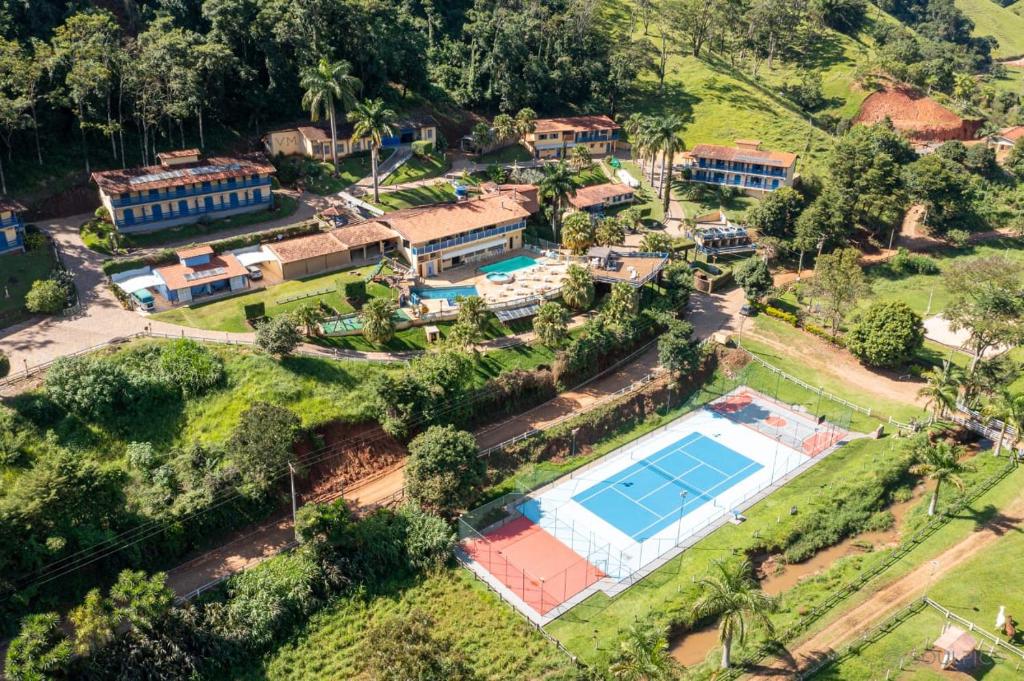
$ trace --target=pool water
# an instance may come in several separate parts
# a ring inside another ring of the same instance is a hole
[[[511,258],[505,259],[480,268],[480,271],[487,273],[502,273],[506,274],[538,265],[536,260],[527,256],[516,256]]]
[[[479,295],[475,286],[455,286],[451,287],[436,287],[414,288],[410,291],[414,302],[421,300],[439,300],[443,299],[453,303],[458,296],[471,297]]]

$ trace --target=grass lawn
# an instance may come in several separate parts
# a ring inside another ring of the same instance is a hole
[[[602,163],[595,161],[590,167],[582,170],[574,175],[574,181],[578,187],[584,187],[601,184],[609,183],[610,181],[608,177],[602,169]]]
[[[433,153],[425,157],[421,157],[414,155],[391,174],[382,184],[388,186],[426,179],[441,175],[450,168],[450,164],[445,156]]]
[[[353,155],[338,158],[338,172],[335,176],[333,162],[329,159],[325,161],[294,156],[284,158],[279,163],[287,173],[300,178],[303,185],[307,190],[319,195],[334,195],[371,174],[371,158],[369,152],[360,152]],[[382,164],[394,153],[394,149],[381,149],[378,163]]]
[[[662,202],[637,163],[620,159],[622,169],[626,170],[633,178],[641,182],[641,186],[636,195],[636,201],[632,205],[640,209],[642,215],[645,220],[652,220],[662,224],[665,215]]]
[[[883,421],[889,416],[905,422],[912,418],[919,418],[924,415],[924,410],[911,404],[900,402],[858,389],[851,385],[838,366],[833,370],[825,363],[817,362],[812,365],[798,354],[784,353],[777,348],[746,335],[742,341],[743,347],[778,368],[813,385],[821,387],[837,396],[864,407],[870,407]],[[790,348],[799,348],[811,342],[807,333],[766,315],[758,315],[754,320],[758,332]]]
[[[373,345],[361,335],[326,337],[317,338],[310,341],[322,346],[365,351],[376,351],[385,350],[395,352],[417,350],[422,350],[431,347],[426,341],[426,335],[423,327],[413,327],[397,331],[393,339],[382,346]],[[488,315],[484,332],[484,339],[493,339],[532,330],[532,325],[527,321],[505,325],[493,315]],[[441,322],[436,324],[442,338],[446,338],[455,322]]]
[[[989,0],[955,0],[955,5],[969,17],[976,25],[972,35],[979,36],[991,35],[997,39],[998,44],[993,51],[993,56],[1002,59],[1024,55],[1024,17],[1010,9]]]
[[[402,190],[380,194],[380,203],[376,205],[388,212],[422,205],[455,201],[454,189],[449,182],[439,182],[433,185]],[[372,194],[367,193],[367,200],[372,199]]]
[[[724,210],[728,218],[742,224],[745,220],[747,211],[759,202],[756,198],[744,195],[724,197],[715,191],[702,191],[693,198],[680,201],[684,209],[686,217],[690,219],[709,213],[716,213],[720,209]]]
[[[393,584],[387,593],[342,597],[312,617],[302,631],[250,668],[233,676],[240,681],[326,680],[364,678],[360,660],[366,659],[364,638],[368,627],[382,617],[405,616],[413,608],[428,612],[435,620],[434,634],[449,638],[464,654],[467,662],[479,679],[524,679],[553,681],[574,679],[575,667],[568,658],[516,613],[464,570],[448,569],[435,576]]]
[[[19,311],[24,308],[24,299],[34,281],[46,278],[54,266],[53,260],[49,246],[41,249],[27,251],[23,253],[13,253],[0,256],[0,314]]]
[[[520,144],[517,143],[485,154],[476,159],[476,162],[482,164],[510,164],[514,162],[526,162],[532,160],[530,152]]]
[[[274,192],[274,205],[271,209],[236,215],[218,220],[188,224],[172,227],[149,233],[125,234],[121,235],[121,242],[124,247],[146,248],[158,247],[170,243],[188,240],[205,241],[225,231],[286,218],[294,214],[298,208],[298,200],[286,194]],[[80,232],[86,246],[95,251],[106,254],[110,254],[108,239],[110,224],[91,221],[85,224]]]
[[[263,301],[268,317],[295,310],[303,304],[320,300],[343,314],[353,312],[354,308],[344,299],[343,292],[337,290],[337,283],[364,279],[373,267],[365,266],[356,269],[341,271],[315,276],[307,279],[290,281],[242,295],[212,302],[181,307],[154,315],[155,319],[184,326],[225,332],[244,332],[253,330],[245,321],[244,306]],[[368,283],[367,290],[369,297],[393,297],[393,291],[380,284]],[[327,293],[290,302],[277,302],[284,299],[321,290],[327,288],[336,289]]]

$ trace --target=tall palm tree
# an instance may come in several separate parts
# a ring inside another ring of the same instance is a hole
[[[507,114],[498,114],[493,118],[491,126],[493,128],[494,136],[499,144],[503,144],[516,138],[518,135],[516,120],[511,116]]]
[[[358,139],[369,138],[371,149],[371,169],[373,184],[374,201],[379,204],[379,193],[378,170],[379,152],[385,138],[394,135],[392,125],[397,117],[394,111],[386,107],[382,99],[369,99],[356,104],[354,109],[348,113],[348,121],[354,124],[353,138]]]
[[[473,146],[482,154],[495,142],[495,132],[490,125],[482,121],[474,125],[471,134]]]
[[[570,196],[575,196],[577,190],[572,172],[563,160],[556,165],[544,167],[544,176],[539,183],[540,195],[551,201],[551,225],[555,243],[559,241],[558,227],[561,217]]]
[[[566,305],[575,310],[583,310],[589,308],[594,299],[595,289],[592,275],[588,269],[579,265],[573,264],[567,268],[562,290],[562,297]]]
[[[673,670],[676,666],[668,652],[668,642],[665,629],[646,622],[632,624],[628,629],[625,636],[619,643],[619,649],[609,669],[613,678],[625,681],[662,681],[673,677]]]
[[[336,108],[340,105],[343,110],[351,108],[355,101],[355,94],[361,87],[361,80],[351,75],[352,65],[344,60],[333,62],[322,56],[317,64],[303,70],[300,77],[300,84],[304,91],[302,106],[310,111],[311,121],[316,122],[325,114],[330,125],[333,166],[338,173]]]
[[[1016,431],[1010,448],[1015,450],[1022,436],[1022,429],[1024,429],[1024,395],[1012,392],[1003,387],[985,406],[983,412],[987,417],[999,420],[1002,424],[993,455],[998,456],[1001,452],[1003,442],[1008,428],[1012,428]]]
[[[534,132],[536,125],[536,113],[532,108],[524,107],[518,111],[515,117],[516,133],[519,138],[523,138],[528,134]]]
[[[595,227],[590,214],[582,211],[574,211],[566,216],[562,230],[562,244],[576,255],[582,255],[595,242]]]
[[[943,416],[947,410],[951,410],[956,406],[962,372],[959,367],[946,360],[941,370],[934,370],[926,371],[923,375],[927,382],[918,392],[918,396],[924,399],[926,406],[930,408],[937,419]]]
[[[395,330],[392,316],[395,310],[395,304],[388,298],[373,298],[364,305],[361,311],[360,318],[364,336],[370,343],[381,345],[392,339]]]
[[[657,147],[661,154],[662,169],[661,176],[661,188],[664,212],[668,213],[671,195],[672,166],[675,154],[685,150],[685,144],[680,136],[685,126],[685,119],[677,114],[671,114],[656,118],[652,125],[652,132],[658,142]]]
[[[965,483],[962,477],[963,473],[972,471],[976,468],[971,463],[963,461],[966,452],[963,447],[951,444],[943,440],[934,443],[924,440],[924,444],[917,448],[915,455],[917,462],[910,467],[909,471],[916,475],[921,475],[935,481],[935,485],[929,506],[928,515],[933,516],[936,510],[940,489],[943,482],[947,482],[962,492],[965,487]]]
[[[748,629],[758,627],[770,636],[774,636],[774,627],[768,615],[776,609],[775,601],[762,591],[751,575],[752,569],[749,561],[735,562],[716,562],[717,573],[702,578],[699,583],[702,588],[702,595],[693,606],[696,618],[719,616],[719,636],[723,648],[721,666],[724,670],[730,667],[730,656],[733,643],[744,643]]]

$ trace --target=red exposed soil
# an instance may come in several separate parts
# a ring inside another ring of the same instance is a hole
[[[403,461],[407,453],[403,445],[388,435],[376,424],[357,424],[334,422],[317,429],[321,442],[303,442],[295,447],[298,460],[309,464],[304,479],[298,483],[300,493],[304,501],[336,496],[344,489],[364,481],[374,479],[392,469]]]
[[[982,121],[963,119],[923,93],[907,86],[894,85],[869,95],[864,101],[853,123],[872,125],[889,118],[896,129],[912,140],[923,141],[972,140]]]

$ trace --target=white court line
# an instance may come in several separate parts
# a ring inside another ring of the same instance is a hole
[[[620,490],[613,486],[609,486],[607,489],[613,490],[632,503],[656,517],[659,517],[659,514],[638,501],[639,500],[634,499]]]
[[[763,466],[755,461],[751,461],[748,465],[733,475],[722,480],[706,490],[701,490],[696,496],[696,498],[702,498],[706,501],[714,500],[719,494],[711,494],[716,488],[720,487],[734,477],[739,475],[753,466],[757,466],[763,469]],[[672,511],[660,516],[657,520],[642,528],[637,532],[643,532],[677,512],[678,511]],[[738,483],[734,483],[725,489],[730,489]],[[635,533],[632,537],[636,540]],[[685,504],[680,508],[685,507]]]
[[[626,470],[637,464],[643,464],[628,475],[614,482],[609,482],[609,480],[619,474],[614,474],[596,482],[594,486],[596,487],[602,483],[606,483],[610,486],[627,481],[634,476],[638,474],[649,465],[649,457],[653,455],[647,457],[635,460]],[[686,438],[669,446],[675,448],[669,451],[665,451],[662,458],[670,454],[674,454],[680,451],[689,456],[684,447]],[[600,493],[603,490],[595,490],[593,494],[576,499],[577,503],[582,503],[589,500],[594,496]],[[666,470],[665,475],[671,475]],[[701,436],[700,432],[694,434]]]
[[[690,457],[692,461],[696,461],[696,465],[677,476],[674,476],[669,472],[654,464],[650,464],[650,467],[659,470],[665,476],[669,478],[667,481],[638,498],[640,500],[644,499],[668,486],[680,481],[682,477],[703,466],[703,462]],[[688,456],[690,454],[683,452]]]

